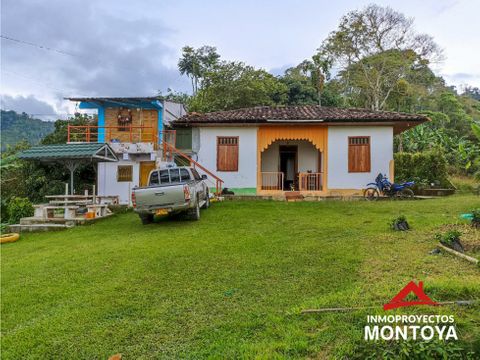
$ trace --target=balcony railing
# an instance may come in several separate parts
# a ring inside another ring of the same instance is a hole
[[[72,142],[89,143],[93,142],[128,143],[152,143],[156,146],[161,142],[166,143],[172,146],[175,146],[176,134],[175,130],[166,130],[158,132],[156,128],[149,126],[135,126],[131,125],[121,126],[116,126],[68,125],[68,131],[67,142]]]
[[[282,172],[262,172],[261,175],[261,189],[264,190],[283,190],[284,178],[284,173]]]
[[[323,187],[323,173],[312,173],[303,172],[299,173],[299,190],[302,191],[321,191]]]

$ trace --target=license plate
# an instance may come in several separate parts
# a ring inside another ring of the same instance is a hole
[[[157,210],[156,210],[155,214],[159,216],[163,215],[167,215],[168,214],[168,210],[166,209],[159,209]]]

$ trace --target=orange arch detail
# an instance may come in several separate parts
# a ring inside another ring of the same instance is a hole
[[[266,149],[275,141],[280,140],[303,140],[310,141],[323,155],[322,170],[324,174],[323,181],[323,193],[327,193],[328,177],[327,171],[328,165],[328,156],[327,152],[328,146],[328,126],[296,125],[280,125],[278,126],[262,126],[258,128],[257,135],[257,193],[261,194],[261,167],[262,160],[261,154]]]
[[[261,127],[258,129],[257,138],[258,151],[262,152],[275,141],[280,140],[303,140],[310,141],[319,151],[326,152],[328,132],[327,127],[319,126],[289,126],[277,126]]]

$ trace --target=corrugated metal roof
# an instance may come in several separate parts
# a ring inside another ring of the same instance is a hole
[[[97,161],[118,161],[118,159],[108,144],[102,143],[77,143],[75,144],[67,144],[51,145],[35,146],[20,153],[18,157],[22,159],[41,160],[74,160],[72,159],[84,160],[89,159]]]

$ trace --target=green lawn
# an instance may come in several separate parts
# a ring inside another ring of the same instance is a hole
[[[219,358],[350,357],[362,341],[366,314],[382,313],[381,307],[411,280],[423,280],[428,294],[436,301],[480,298],[480,272],[478,267],[449,255],[428,255],[435,243],[433,235],[440,225],[457,222],[459,214],[480,205],[480,197],[466,195],[435,200],[413,201],[347,202],[340,201],[289,203],[281,202],[230,202],[216,203],[202,214],[200,222],[167,221],[142,227],[136,214],[127,213],[90,225],[59,232],[26,234],[16,243],[1,245],[2,359],[41,358],[105,359],[114,353],[122,353],[125,359],[152,358]],[[462,345],[480,352],[480,306],[460,307],[411,307],[400,312],[455,314]],[[378,304],[378,309],[344,313],[301,315],[300,309],[329,306],[357,306]],[[398,214],[405,214],[413,229],[407,233],[393,233],[386,224]]]

